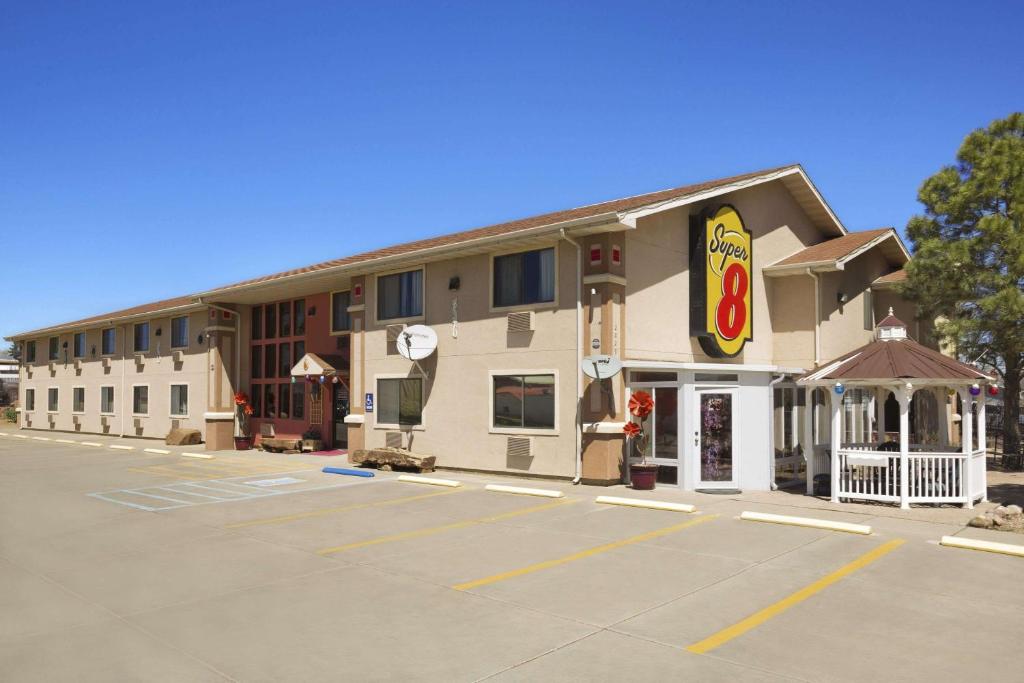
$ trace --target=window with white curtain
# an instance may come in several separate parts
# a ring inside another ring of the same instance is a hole
[[[504,307],[553,302],[555,297],[555,249],[551,248],[542,249],[494,257],[493,268],[493,307]]]
[[[174,417],[184,417],[188,415],[188,384],[172,384],[170,387],[170,415]]]
[[[870,400],[870,392],[857,388],[847,389],[843,396],[844,426],[843,444],[862,443],[868,443],[871,439]]]
[[[377,277],[377,320],[385,320],[420,317],[423,313],[423,269],[409,271]]]

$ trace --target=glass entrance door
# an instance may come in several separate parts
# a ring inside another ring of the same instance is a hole
[[[333,432],[333,448],[340,449],[346,449],[348,445],[347,436],[347,425],[344,420],[349,413],[349,394],[348,390],[343,383],[339,383],[332,385],[334,386],[331,416],[331,421]]]
[[[679,414],[678,405],[679,389],[675,386],[668,387],[634,386],[631,391],[645,391],[653,397],[655,408],[644,424],[649,434],[646,447],[648,459],[663,465],[674,467],[678,466],[679,450]],[[634,453],[634,461],[639,461],[639,453]]]
[[[736,389],[726,388],[696,390],[695,412],[694,450],[697,456],[697,488],[735,488],[737,463],[734,413],[737,395]]]

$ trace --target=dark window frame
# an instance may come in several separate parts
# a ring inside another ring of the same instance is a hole
[[[531,431],[551,431],[557,429],[557,375],[553,373],[539,372],[525,372],[521,373],[497,374],[491,375],[491,396],[492,406],[491,425],[493,429],[505,429]],[[529,424],[530,406],[535,401],[531,401],[529,392],[532,387],[550,387],[550,420]],[[508,380],[517,380],[520,392],[518,415],[518,421],[513,413],[503,412],[499,415],[502,405],[509,406],[509,401],[498,401],[499,382],[505,381],[503,386],[510,386]],[[536,383],[537,378],[549,378],[550,382]],[[534,379],[532,384],[527,380]],[[503,421],[499,425],[499,417]]]

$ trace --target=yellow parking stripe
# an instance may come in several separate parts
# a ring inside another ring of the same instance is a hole
[[[360,509],[381,507],[430,498],[443,495],[449,495],[461,491],[441,491],[392,499],[322,509],[269,518],[265,518],[230,524],[223,528],[230,529],[264,525],[282,524],[293,521],[339,513]]]
[[[902,539],[894,539],[868,552],[846,565],[783,599],[729,627],[724,629],[705,639],[686,647],[688,651],[699,654],[707,653],[734,639],[814,595],[856,571],[870,564],[899,547],[906,541]]]
[[[329,548],[325,548],[317,551],[318,555],[329,555],[364,547],[438,534],[446,531],[499,521],[568,504],[576,501],[562,500],[556,503],[551,503],[475,519],[461,521],[444,525],[395,534],[372,539]]]
[[[564,557],[546,561],[487,577],[455,585],[453,589],[463,591],[532,573],[589,557],[629,545],[644,542],[716,519],[717,515],[708,515],[657,530],[587,549]]]

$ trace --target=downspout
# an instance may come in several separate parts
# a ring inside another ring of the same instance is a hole
[[[775,451],[775,431],[774,426],[775,415],[774,392],[774,387],[787,376],[782,374],[770,381],[768,386],[770,403],[770,410],[769,431],[768,448],[769,458],[768,460],[770,489],[774,491],[778,489],[775,479]]]
[[[581,368],[583,356],[582,337],[583,312],[582,303],[582,247],[579,242],[569,237],[564,228],[559,230],[561,238],[573,245],[576,250],[576,339],[577,361],[576,373],[577,381],[575,440],[575,473],[572,483],[578,486],[582,477],[582,422],[583,378]]]
[[[815,313],[814,332],[814,364],[816,368],[820,365],[820,326],[821,316],[820,293],[820,284],[818,274],[814,273],[810,267],[804,272],[814,280],[814,309]]]

